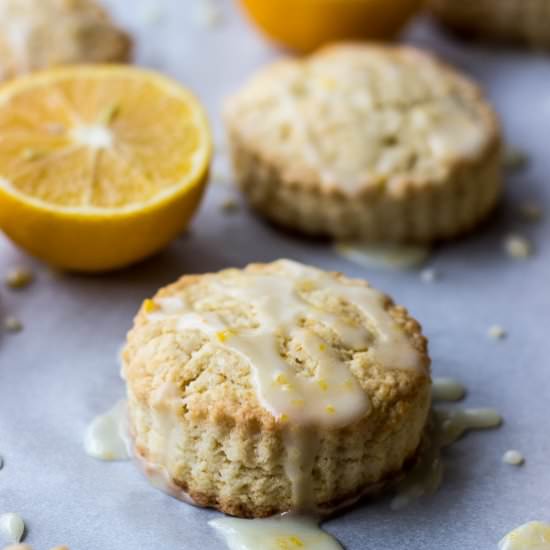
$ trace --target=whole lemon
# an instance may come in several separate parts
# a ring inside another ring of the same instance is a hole
[[[380,40],[389,38],[397,33],[417,10],[421,4],[421,0],[242,0],[243,6],[257,26],[271,39],[288,48],[303,53],[313,50],[326,43],[339,40],[360,39]]]

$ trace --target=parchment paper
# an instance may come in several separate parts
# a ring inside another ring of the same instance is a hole
[[[407,40],[436,50],[445,58],[483,82],[502,116],[509,143],[530,153],[528,169],[508,178],[506,198],[492,220],[471,237],[437,247],[429,264],[442,275],[434,284],[423,283],[417,273],[362,269],[338,257],[327,243],[296,239],[256,219],[244,207],[232,215],[221,213],[220,204],[236,194],[228,187],[213,185],[190,231],[161,254],[131,269],[101,277],[57,275],[0,238],[0,272],[19,264],[32,266],[38,278],[29,289],[17,292],[1,289],[1,309],[22,319],[24,331],[0,337],[0,452],[6,463],[0,474],[0,512],[20,512],[29,526],[26,541],[44,550],[58,544],[68,544],[72,550],[198,550],[224,548],[206,522],[216,513],[187,506],[151,488],[131,463],[103,463],[84,455],[82,435],[88,421],[108,408],[124,394],[115,357],[141,300],[185,272],[200,272],[288,257],[365,278],[394,296],[421,321],[430,340],[434,375],[458,378],[470,389],[465,405],[497,407],[506,421],[498,431],[469,434],[446,453],[446,480],[440,492],[396,513],[389,510],[388,499],[365,503],[325,524],[349,550],[387,549],[480,550],[495,548],[500,536],[527,519],[550,519],[550,237],[548,218],[537,224],[525,223],[517,214],[518,203],[529,198],[550,209],[550,58],[541,54],[468,46],[442,35],[429,21],[420,20],[407,32]],[[279,54],[250,29],[230,2],[222,0],[223,23],[215,29],[200,28],[195,21],[194,0],[156,2],[111,0],[114,13],[138,38],[138,62],[171,74],[195,90],[207,105],[218,136],[222,135],[218,123],[221,97],[237,87],[255,67]],[[512,231],[533,238],[537,254],[525,261],[512,260],[503,252],[502,241]],[[527,463],[519,469],[501,463],[501,455],[510,447],[523,451]],[[508,331],[508,338],[497,343],[487,337],[488,328],[497,322]]]

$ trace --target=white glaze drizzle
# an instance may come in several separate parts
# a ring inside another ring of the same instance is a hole
[[[399,270],[405,270],[418,267],[424,264],[430,256],[431,249],[427,246],[415,245],[376,244],[357,242],[351,242],[343,241],[334,243],[334,249],[339,255],[356,264],[366,268],[379,268]]]
[[[290,273],[288,277],[266,273],[249,273],[240,286],[218,283],[216,289],[244,304],[251,304],[256,314],[258,328],[236,329],[227,325],[218,313],[189,311],[188,305],[178,298],[156,299],[161,311],[149,314],[150,321],[177,316],[180,330],[198,330],[209,336],[214,344],[230,349],[240,354],[251,364],[254,382],[260,402],[277,418],[284,418],[303,425],[312,423],[333,427],[344,426],[367,412],[369,406],[365,393],[351,374],[348,365],[315,333],[300,325],[306,319],[321,323],[334,331],[346,347],[358,351],[364,351],[372,362],[396,368],[419,368],[418,353],[403,332],[384,308],[384,296],[372,288],[341,283],[319,270],[286,260],[281,261]],[[362,326],[353,325],[334,314],[316,308],[308,302],[302,293],[304,287],[310,291],[328,291],[357,308],[365,320]],[[277,346],[278,332],[298,341],[318,365],[314,376],[300,376],[296,369],[286,362]]]
[[[432,399],[435,401],[457,401],[461,399],[465,396],[466,390],[462,384],[450,378],[432,378]]]
[[[498,427],[502,420],[499,414],[492,409],[462,409],[450,411],[435,409],[432,413],[431,419],[419,452],[416,464],[396,486],[396,495],[392,500],[390,505],[392,509],[398,510],[408,505],[421,496],[432,494],[438,490],[443,478],[443,464],[441,455],[442,449],[457,441],[466,431],[474,429],[486,429]]]
[[[84,440],[84,446],[87,454],[95,458],[108,461],[125,460],[129,459],[130,455],[128,438],[127,413],[126,400],[121,400],[111,409],[107,413],[100,415],[93,419],[86,429]]]
[[[290,514],[264,519],[249,520],[225,517],[208,522],[224,539],[230,550],[342,550],[342,546],[330,535],[320,529],[318,520],[308,516],[297,516]]]
[[[197,504],[191,496],[185,491],[174,483],[172,478],[165,467],[150,462],[132,445],[132,456],[137,466],[143,473],[152,486],[161,491],[181,501],[191,505],[197,506]]]
[[[498,546],[499,550],[550,550],[550,523],[535,521],[531,521],[520,526],[509,533],[500,541]]]

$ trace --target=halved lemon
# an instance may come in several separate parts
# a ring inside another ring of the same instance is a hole
[[[421,5],[421,0],[240,0],[254,22],[272,39],[284,46],[302,53],[309,52],[327,43],[340,40],[371,39],[379,40],[389,38],[396,34]]]
[[[175,82],[156,73],[128,66],[89,65],[47,70],[0,85],[0,228],[16,243],[32,254],[59,268],[84,271],[104,271],[128,265],[149,256],[163,247],[185,228],[200,201],[207,178],[212,152],[211,137],[204,111],[192,94]]]

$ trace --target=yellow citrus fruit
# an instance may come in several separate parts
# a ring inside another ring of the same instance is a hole
[[[128,66],[87,65],[48,70],[14,80],[0,86],[0,228],[15,242],[32,254],[59,268],[83,271],[103,271],[131,264],[159,250],[184,229],[199,204],[207,178],[212,149],[210,132],[203,109],[190,92],[171,80],[152,72]]]
[[[340,40],[359,39],[385,39],[397,33],[420,5],[421,0],[242,0],[243,5],[253,20],[269,37],[282,45],[299,52],[309,52],[326,43]]]

